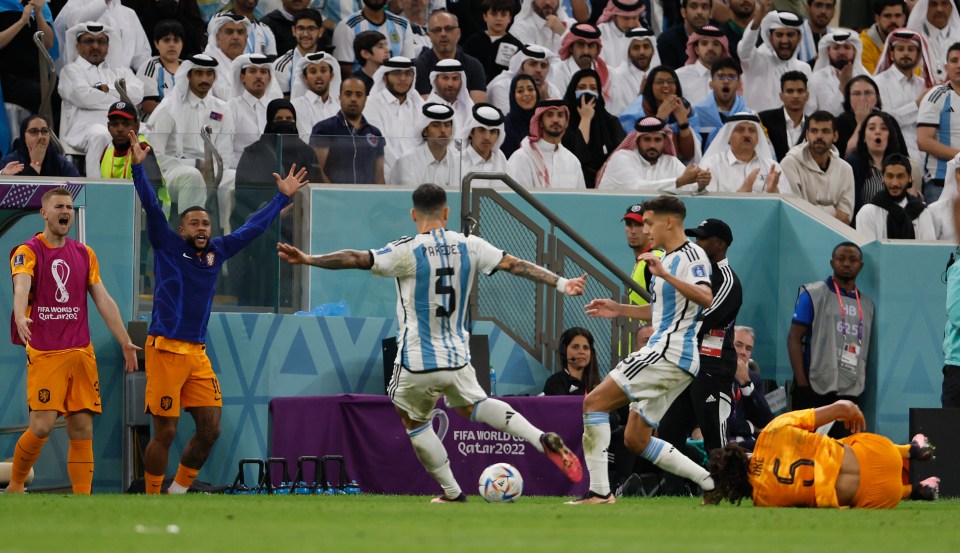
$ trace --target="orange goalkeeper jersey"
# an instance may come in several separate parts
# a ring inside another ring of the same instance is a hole
[[[835,487],[844,454],[843,446],[835,439],[815,433],[815,415],[813,409],[786,413],[777,417],[766,426],[757,440],[749,467],[749,478],[753,488],[753,501],[756,506],[782,507],[786,506],[839,507]]]

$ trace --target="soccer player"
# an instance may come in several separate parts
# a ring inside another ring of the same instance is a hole
[[[933,500],[939,496],[939,477],[930,477],[915,485],[903,484],[902,473],[907,460],[927,461],[934,458],[935,447],[920,433],[908,445],[896,445],[883,436],[859,431],[865,427],[864,415],[854,402],[841,400],[827,406],[786,413],[772,420],[760,434],[751,457],[735,442],[713,452],[707,467],[714,479],[717,488],[705,496],[704,504],[719,503],[725,500],[738,504],[745,497],[752,497],[754,505],[772,507],[800,506],[817,507],[893,508],[903,499]],[[839,440],[815,432],[816,428],[834,421],[842,421],[853,434]]]
[[[58,416],[64,415],[70,442],[67,461],[67,471],[75,494],[91,494],[94,459],[92,448],[93,416],[102,412],[97,367],[88,327],[87,292],[123,351],[125,371],[131,372],[137,369],[136,351],[140,349],[131,342],[116,304],[101,281],[97,259],[93,250],[68,236],[74,221],[74,208],[71,194],[66,188],[55,188],[42,195],[41,215],[45,222],[45,229],[15,249],[10,260],[14,288],[12,334],[14,343],[27,346],[27,398],[29,409],[29,427],[17,441],[7,493],[23,493],[25,480],[42,449]]]
[[[149,151],[150,146],[142,146],[131,132],[130,142],[134,184],[146,214],[149,239],[154,251],[154,270],[156,278],[152,316],[145,349],[146,377],[145,412],[153,414],[154,434],[144,453],[146,494],[160,494],[169,454],[169,448],[175,436],[181,407],[192,415],[196,425],[196,433],[184,448],[176,476],[167,493],[186,493],[206,459],[219,435],[222,404],[220,386],[205,350],[206,331],[217,280],[223,264],[268,228],[296,191],[307,183],[305,167],[298,172],[294,163],[285,179],[274,173],[279,192],[267,205],[256,212],[238,229],[224,237],[211,237],[211,220],[205,209],[198,206],[189,207],[181,213],[178,233],[172,230],[141,164]]]
[[[611,504],[617,501],[610,489],[607,460],[610,437],[609,413],[629,403],[630,407],[624,440],[627,447],[664,470],[691,480],[707,491],[715,487],[709,473],[670,444],[651,435],[668,408],[698,374],[700,362],[696,338],[701,325],[701,313],[714,301],[711,286],[711,262],[702,248],[688,241],[684,233],[685,205],[673,196],[660,196],[642,203],[644,232],[650,236],[653,246],[667,252],[661,259],[652,252],[643,253],[637,259],[645,262],[652,277],[650,285],[654,302],[643,306],[619,304],[609,299],[595,299],[585,306],[589,316],[608,318],[622,316],[649,321],[655,332],[646,345],[620,362],[584,400],[584,454],[590,477],[590,488],[582,497],[567,504]]]
[[[305,264],[327,269],[366,269],[376,275],[395,278],[398,293],[399,349],[388,392],[401,418],[419,460],[442,487],[444,493],[431,501],[437,503],[465,502],[467,498],[454,478],[444,446],[432,427],[431,414],[438,398],[443,394],[447,405],[474,421],[482,422],[527,441],[542,452],[575,483],[582,478],[580,461],[554,432],[542,432],[504,402],[487,396],[476,380],[475,371],[470,363],[468,301],[476,273],[492,274],[499,269],[553,287],[565,295],[582,295],[587,275],[567,280],[541,267],[503,252],[477,236],[467,236],[445,229],[449,214],[444,189],[434,184],[422,184],[414,192],[411,216],[419,231],[415,237],[404,237],[376,250],[346,250],[320,255],[308,255],[289,244],[278,244],[278,255],[292,264]]]

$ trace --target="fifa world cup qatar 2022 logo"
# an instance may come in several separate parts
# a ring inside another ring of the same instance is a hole
[[[66,286],[70,273],[70,268],[66,261],[61,259],[55,259],[51,266],[52,275],[54,279],[57,289],[55,296],[56,301],[60,303],[67,303],[70,297]]]

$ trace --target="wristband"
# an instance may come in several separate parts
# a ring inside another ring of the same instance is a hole
[[[689,122],[684,122],[686,123],[680,124],[678,126],[679,130],[685,130],[690,128],[690,126]]]
[[[741,393],[745,396],[750,396],[754,390],[754,385],[752,380],[745,385],[740,385]]]
[[[557,291],[565,295],[566,295],[566,286],[569,280],[563,277],[559,277],[556,286]]]

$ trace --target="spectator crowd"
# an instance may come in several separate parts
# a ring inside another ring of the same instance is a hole
[[[762,192],[802,198],[843,224],[855,226],[871,238],[953,239],[944,208],[936,206],[960,149],[960,120],[952,107],[960,98],[960,14],[954,0],[870,0],[870,15],[849,28],[836,25],[841,11],[863,12],[862,2],[827,0],[261,0],[152,2],[148,0],[5,0],[0,3],[0,76],[7,128],[0,128],[0,148],[5,156],[0,173],[129,178],[127,132],[135,124],[142,142],[151,144],[167,206],[206,205],[219,213],[222,228],[228,231],[237,187],[256,186],[249,176],[267,173],[237,169],[271,161],[281,173],[295,160],[306,165],[317,182],[384,184],[434,182],[453,188],[470,171],[502,171],[529,188],[622,189],[643,192]]]

